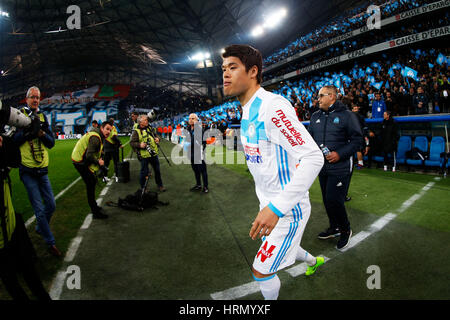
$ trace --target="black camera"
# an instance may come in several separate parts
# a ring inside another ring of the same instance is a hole
[[[149,152],[152,157],[156,156],[156,154],[157,156],[156,151],[153,150],[149,144],[146,145],[146,150]]]

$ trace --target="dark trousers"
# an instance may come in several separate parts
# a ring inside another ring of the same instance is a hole
[[[116,149],[117,150],[105,152],[104,158],[104,162],[105,166],[109,168],[109,164],[111,160],[112,159],[114,163],[114,172],[117,178],[118,174],[118,170],[119,156],[119,151]]]
[[[322,193],[322,197],[329,220],[330,226],[332,228],[339,228],[340,232],[350,231],[350,223],[348,219],[346,209],[344,204],[350,178],[350,174],[335,176],[320,173],[319,176],[319,180]]]
[[[89,205],[93,214],[99,213],[100,209],[97,204],[95,197],[95,188],[97,180],[97,178],[94,173],[92,173],[86,165],[74,164],[74,165],[76,169],[79,173],[83,180],[86,186],[86,190],[88,202]]]
[[[153,156],[155,157],[143,158],[141,160],[140,183],[142,189],[144,187],[146,178],[149,174],[149,169],[148,165],[150,164],[152,167],[154,171],[155,177],[155,181],[158,187],[162,187],[163,183],[161,178],[160,167],[159,159],[157,156]]]
[[[207,169],[206,164],[204,160],[203,159],[201,164],[195,164],[191,162],[191,166],[194,172],[196,180],[196,184],[197,186],[201,186],[202,185],[201,182],[200,177],[202,177],[203,183],[203,187],[208,188],[208,182]]]
[[[390,165],[394,167],[396,166],[396,155],[395,151],[383,151],[384,162],[383,164],[387,166],[388,165]],[[388,154],[391,154],[391,157],[388,156]]]
[[[21,215],[16,213],[16,227],[11,239],[6,248],[0,249],[0,277],[7,291],[14,300],[29,300],[29,298],[19,283],[17,275],[21,273],[27,285],[34,296],[39,300],[51,300],[51,299],[44,287],[36,270],[33,259],[35,255],[34,249],[30,240]]]

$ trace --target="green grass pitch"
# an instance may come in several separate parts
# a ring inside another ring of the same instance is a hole
[[[248,283],[252,281],[249,267],[261,242],[251,240],[248,235],[250,226],[258,211],[258,201],[255,194],[253,181],[244,164],[208,164],[210,193],[206,195],[188,191],[195,181],[191,167],[187,164],[169,166],[160,155],[162,177],[168,192],[160,194],[161,200],[170,202],[169,206],[138,213],[107,207],[110,218],[105,221],[93,221],[90,227],[82,232],[83,240],[72,263],[81,267],[82,273],[82,290],[62,290],[61,299],[211,299],[211,294]],[[450,225],[449,204],[450,180],[444,179],[436,180],[434,175],[362,169],[354,172],[349,193],[352,198],[346,205],[354,234],[361,232],[386,213],[394,213],[398,216],[381,230],[344,253],[337,253],[335,240],[321,241],[316,238],[318,232],[327,227],[327,218],[323,207],[318,180],[314,183],[310,191],[312,211],[301,245],[314,255],[325,254],[332,258],[312,277],[292,277],[283,271],[278,272],[282,283],[279,299],[449,299],[450,295],[447,278],[450,270]],[[79,182],[57,200],[57,207],[51,226],[60,249],[66,252],[89,211],[83,181]],[[58,141],[50,154],[49,175],[55,196],[78,177],[69,157],[76,141]],[[39,258],[37,266],[45,284],[49,288],[56,273],[67,268],[68,264],[47,254],[42,240],[34,232],[34,224],[28,229]],[[131,160],[132,181],[127,184],[113,184],[104,199],[114,201],[138,189],[139,162]],[[13,199],[16,210],[24,215],[25,220],[32,216],[25,190],[16,170],[11,173],[14,194]],[[369,265],[378,265],[381,270],[381,290],[371,290],[366,287]],[[397,212],[403,203],[419,192],[430,182],[435,183],[422,197],[402,213]],[[208,148],[209,158],[226,156],[224,147]],[[163,141],[164,152],[170,157],[173,144]],[[256,292],[241,299],[262,299],[261,293]],[[0,300],[9,298],[0,283]],[[235,153],[236,160],[242,163],[242,154]],[[153,180],[149,189],[156,190]],[[125,150],[126,156],[130,150],[128,144]],[[105,185],[99,185],[97,195]]]

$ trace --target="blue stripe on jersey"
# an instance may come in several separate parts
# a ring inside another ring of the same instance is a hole
[[[281,218],[285,215],[284,214],[270,202],[268,205],[268,206],[275,214]]]
[[[271,269],[276,270],[277,270],[281,263],[287,251],[290,247],[292,243],[292,241],[298,228],[298,222],[295,222],[291,223],[291,229],[293,226],[292,232],[290,232],[286,238],[288,240],[282,251],[283,252],[279,252],[280,257],[279,257],[277,262],[275,263],[274,264]]]
[[[258,140],[268,140],[265,129],[264,121],[258,121],[258,117],[260,108],[263,101],[257,96],[250,106],[249,113],[249,119],[241,119],[241,134],[246,138],[248,143],[254,144],[258,144]]]
[[[286,170],[284,165],[283,154],[282,148],[279,145],[279,150],[280,160],[281,168],[284,184],[285,186],[287,183],[287,177]]]
[[[288,155],[286,151],[280,146],[278,146],[277,155],[277,160],[278,158],[278,150],[279,150],[280,157],[281,159],[282,175],[284,179],[284,184],[282,184],[282,188],[284,191],[284,185],[291,181],[290,180],[290,176],[288,162]],[[294,221],[298,221],[302,214],[299,205],[295,206],[292,211],[293,213]]]
[[[283,191],[284,189],[284,183],[283,179],[282,174],[280,163],[281,162],[280,160],[280,156],[278,148],[276,148],[276,155],[277,159],[278,173],[279,178],[282,189]]]

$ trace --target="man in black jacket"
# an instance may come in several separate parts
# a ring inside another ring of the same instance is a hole
[[[347,189],[353,164],[353,155],[360,147],[362,143],[362,133],[358,121],[342,102],[337,101],[337,89],[333,86],[325,86],[319,90],[319,102],[320,110],[314,113],[311,118],[309,128],[310,133],[323,152],[326,160],[324,165],[319,175],[319,179],[325,208],[329,219],[330,227],[325,231],[319,234],[319,239],[326,239],[340,236],[336,249],[344,249],[348,244],[352,234],[344,203]]]
[[[384,114],[384,119],[382,125],[381,138],[382,136],[382,146],[384,158],[384,171],[387,171],[389,162],[391,162],[392,167],[392,171],[395,172],[396,164],[396,153],[398,136],[397,131],[397,127],[392,117],[390,111],[385,111]]]
[[[198,191],[202,190],[203,193],[208,193],[208,180],[206,164],[204,160],[205,157],[204,150],[206,146],[206,139],[204,139],[204,135],[205,131],[202,127],[199,122],[198,116],[194,113],[189,115],[189,126],[188,128],[190,144],[189,151],[189,158],[191,162],[191,165],[195,175],[196,181],[196,185],[189,190],[192,191]],[[200,176],[203,181],[203,189],[201,183]]]

